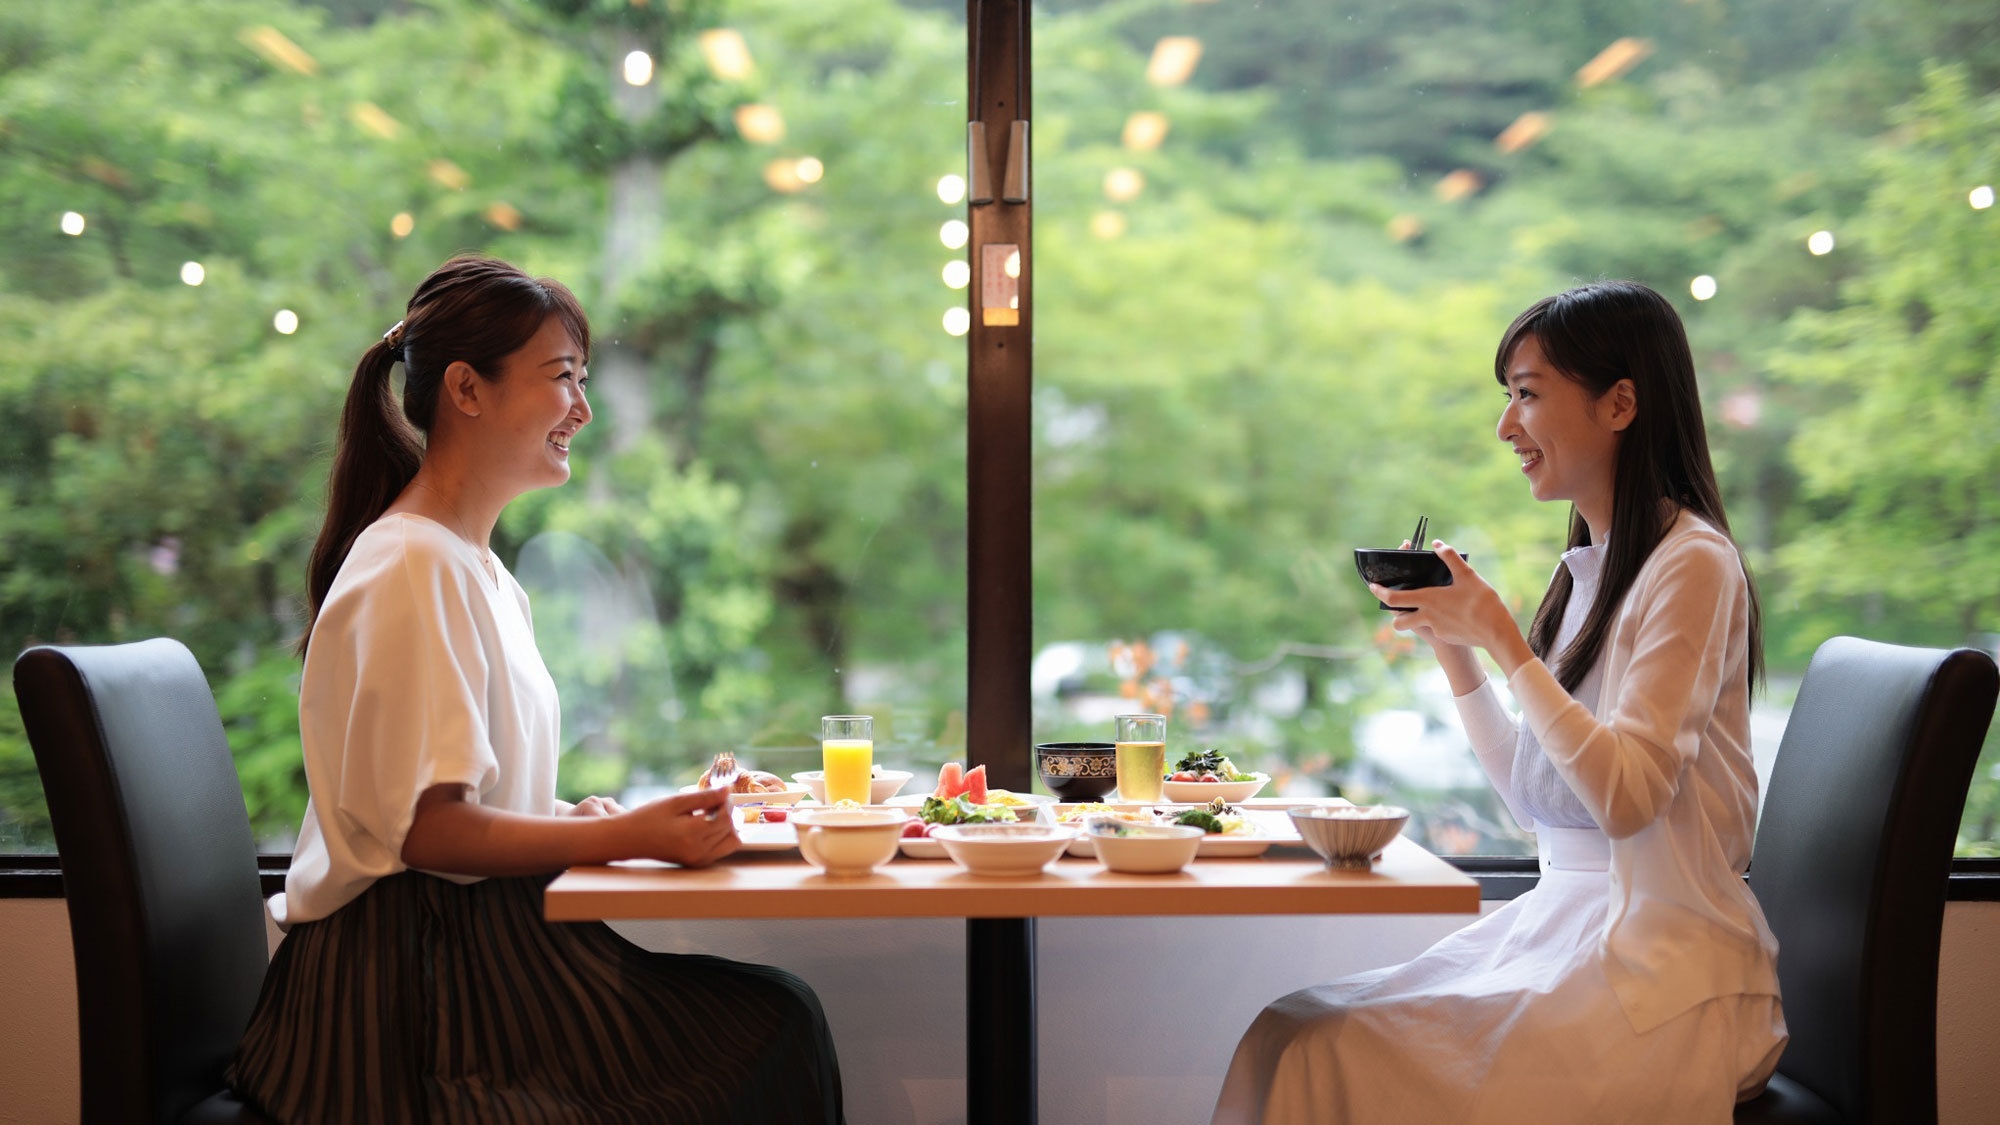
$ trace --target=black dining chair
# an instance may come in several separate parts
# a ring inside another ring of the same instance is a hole
[[[1939,952],[1950,860],[1971,775],[2000,690],[2000,672],[1984,651],[1916,649],[1836,636],[1818,649],[1807,670],[1776,759],[1753,850],[1749,880],[1780,943],[1777,966],[1790,1041],[1766,1092],[1736,1108],[1737,1125],[1847,1125],[1935,1122],[1937,1114],[1936,1033]]]
[[[222,1074],[249,1020],[269,960],[265,920],[253,838],[241,790],[212,695],[193,654],[174,640],[156,639],[111,647],[36,647],[21,653],[14,666],[15,693],[44,787],[62,870],[77,977],[82,1119],[87,1125],[267,1123],[225,1090]]]

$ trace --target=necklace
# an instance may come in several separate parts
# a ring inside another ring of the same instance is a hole
[[[426,490],[441,501],[453,517],[458,532],[463,542],[480,552],[482,567],[486,573],[489,581],[497,585],[497,576],[490,551],[473,542],[466,530],[461,516],[455,505],[439,491],[420,481],[413,481],[414,486]]]

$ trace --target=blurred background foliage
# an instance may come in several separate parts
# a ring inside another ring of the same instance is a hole
[[[964,6],[944,0],[499,0],[76,0],[0,10],[0,644],[181,638],[209,670],[260,836],[282,848],[303,811],[292,644],[338,408],[354,358],[397,317],[415,281],[452,251],[481,248],[572,284],[594,314],[597,423],[576,446],[574,483],[514,505],[496,544],[536,599],[538,638],[565,697],[564,796],[681,784],[719,747],[755,747],[773,769],[805,768],[821,712],[871,710],[885,757],[926,765],[964,752],[964,347],[940,319],[965,296],[946,286],[939,227],[963,212],[938,183],[963,161]],[[1037,734],[1099,736],[1135,698],[1177,708],[1176,729],[1307,786],[1382,787],[1358,762],[1385,711],[1437,715],[1416,660],[1353,578],[1348,549],[1398,540],[1422,511],[1528,614],[1560,549],[1562,514],[1532,504],[1498,441],[1491,349],[1511,315],[1539,296],[1589,277],[1630,276],[1668,293],[1689,323],[1731,516],[1763,591],[1776,709],[1819,641],[1841,632],[1921,645],[2000,644],[2000,216],[1974,190],[2000,179],[2000,40],[1988,7],[1965,0],[1563,0],[1559,3],[1051,0],[1035,10]],[[0,705],[0,850],[47,849],[46,818],[15,708]],[[1425,796],[1430,844],[1448,850],[1513,850],[1490,804],[1449,788]],[[1960,848],[1990,854],[2000,833],[2000,761],[1988,740]],[[1199,43],[1187,74],[1158,73],[1163,37]]]

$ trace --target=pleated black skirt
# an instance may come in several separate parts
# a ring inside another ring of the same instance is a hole
[[[634,946],[600,923],[547,923],[541,916],[542,891],[552,877],[493,879],[468,885],[409,871],[380,881],[327,919],[293,926],[277,953],[227,1081],[239,1095],[278,1122],[469,1123],[842,1122],[842,1095],[834,1048],[818,998],[803,981],[782,970],[706,956],[653,953]]]

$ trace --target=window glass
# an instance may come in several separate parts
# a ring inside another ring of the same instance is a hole
[[[1949,2],[1492,4],[1480,0],[1222,3],[1046,1],[1035,21],[1037,268],[1035,708],[1038,739],[1109,738],[1117,712],[1170,710],[1169,755],[1213,746],[1284,793],[1332,792],[1410,805],[1416,838],[1444,854],[1529,851],[1472,759],[1433,658],[1389,628],[1354,573],[1352,547],[1396,545],[1427,514],[1433,534],[1467,551],[1525,621],[1539,601],[1562,545],[1566,511],[1533,503],[1494,427],[1503,400],[1492,378],[1493,349],[1510,318],[1535,299],[1591,277],[1633,277],[1670,296],[1688,325],[1703,386],[1708,432],[1735,531],[1761,586],[1770,683],[1752,718],[1758,764],[1767,771],[1806,660],[1836,632],[1930,646],[2000,646],[2000,533],[1990,499],[2000,462],[2000,220],[2000,57]],[[1992,854],[2000,825],[2000,768],[1990,739],[1967,807],[1960,851]]]
[[[820,714],[872,712],[880,764],[922,767],[963,752],[964,345],[944,323],[963,297],[947,283],[940,226],[963,211],[939,184],[963,163],[963,8],[907,9],[885,0],[665,4],[471,3],[83,0],[69,5],[13,5],[0,20],[0,417],[0,639],[7,647],[177,637],[209,673],[260,840],[286,849],[305,805],[296,710],[304,556],[317,529],[338,409],[359,353],[394,322],[416,281],[453,251],[479,248],[572,284],[593,316],[595,424],[577,440],[571,484],[515,503],[494,544],[534,599],[539,642],[565,701],[561,794],[642,797],[690,782],[717,749],[782,775],[817,767]],[[52,847],[32,760],[11,698],[0,709],[0,852]]]

